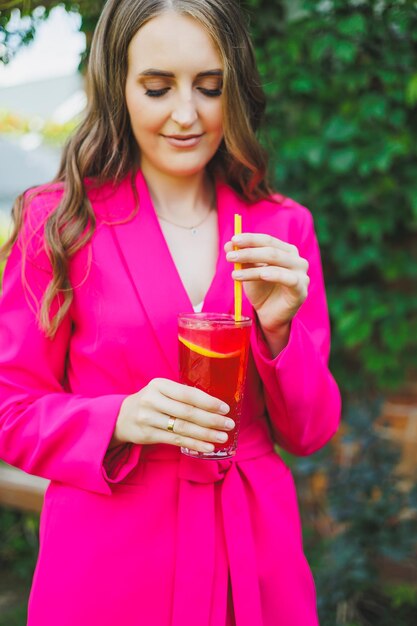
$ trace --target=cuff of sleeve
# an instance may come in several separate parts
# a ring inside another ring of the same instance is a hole
[[[126,396],[117,394],[104,397],[106,400],[107,409],[112,414],[113,419],[109,420],[107,432],[106,436],[103,440],[104,444],[101,455],[101,476],[106,493],[111,494],[111,484],[117,483],[123,480],[135,467],[138,463],[142,446],[126,442],[109,450],[108,447],[112,438],[117,418],[119,414],[121,405]]]
[[[323,338],[316,336],[316,343],[312,338],[302,321],[295,316],[292,321],[290,335],[287,345],[275,359],[271,357],[268,347],[259,328],[252,335],[252,348],[254,360],[265,389],[268,409],[276,440],[283,448],[296,455],[305,455],[310,454],[321,448],[333,435],[339,422],[340,414],[340,395],[336,384],[328,369],[325,361],[316,346]]]
[[[102,471],[104,479],[109,483],[117,483],[124,479],[134,468],[138,463],[142,446],[129,443],[124,444],[113,448],[108,452],[107,452],[103,461]]]
[[[131,443],[125,443],[119,446],[116,446],[110,450],[108,448],[113,435],[116,423],[122,403],[126,396],[111,396],[115,403],[112,408],[114,419],[111,421],[110,428],[105,439],[105,448],[102,454],[101,472],[102,477],[105,481],[107,489],[110,489],[111,484],[117,483],[124,479],[136,466],[139,460],[141,450],[142,446]]]
[[[306,368],[302,366],[307,362],[316,365],[320,359],[302,322],[296,316],[292,319],[288,343],[274,359],[258,325],[255,326],[256,331],[252,335],[251,347],[258,372],[267,389],[274,389],[277,382],[278,372],[280,377],[280,388],[291,389],[293,385],[294,372],[298,374],[298,392],[306,387],[310,389],[312,385],[304,378],[306,374]],[[313,380],[315,376],[313,367],[309,367],[309,379]]]
[[[253,326],[253,330],[251,338],[251,346],[256,366],[262,378],[264,374],[275,372],[276,367],[285,356],[286,352],[291,349],[291,345],[293,342],[293,326],[296,321],[295,317],[291,322],[291,327],[288,342],[286,345],[276,357],[272,357],[269,347],[264,337],[258,321],[257,320]]]

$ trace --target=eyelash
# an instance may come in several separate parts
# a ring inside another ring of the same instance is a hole
[[[169,87],[156,90],[147,89],[145,92],[145,95],[156,98],[164,95],[168,92],[170,88]],[[210,97],[218,97],[222,95],[222,89],[206,89],[201,87],[197,89],[199,89],[205,96]]]

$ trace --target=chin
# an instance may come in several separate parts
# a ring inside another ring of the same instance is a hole
[[[204,171],[210,161],[210,159],[202,161],[198,163],[190,164],[180,164],[173,166],[172,164],[168,167],[159,169],[168,175],[176,177],[187,177],[194,176]]]

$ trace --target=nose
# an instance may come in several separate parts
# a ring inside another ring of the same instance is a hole
[[[173,121],[179,125],[180,127],[187,128],[191,127],[194,124],[198,117],[197,111],[195,105],[191,96],[186,96],[179,99],[171,115]]]

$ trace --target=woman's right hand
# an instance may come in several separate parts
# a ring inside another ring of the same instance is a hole
[[[152,380],[149,384],[138,392],[127,397],[122,403],[109,449],[127,442],[138,444],[156,444],[161,443],[185,447],[201,452],[211,452],[214,448],[213,443],[224,443],[227,439],[227,432],[235,428],[235,422],[226,416],[231,408],[219,399],[215,398],[196,388],[178,383],[168,379],[158,378]],[[169,417],[176,418],[172,431],[167,430]]]

